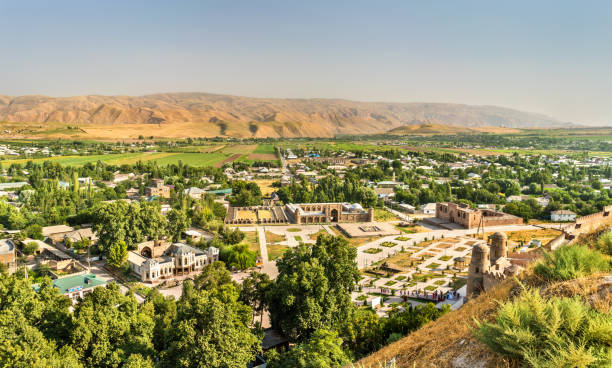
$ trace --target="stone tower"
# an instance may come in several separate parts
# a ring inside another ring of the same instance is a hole
[[[489,255],[489,246],[483,243],[481,243],[474,246],[472,250],[472,255],[469,267],[466,295],[468,297],[477,296],[484,288],[484,284],[483,273],[488,270],[490,266]]]
[[[507,258],[507,237],[504,233],[496,232],[489,237],[491,243],[490,264],[494,265],[499,258]]]

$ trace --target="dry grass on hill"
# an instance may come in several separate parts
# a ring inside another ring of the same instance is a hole
[[[395,357],[398,367],[518,367],[518,363],[507,358],[493,353],[487,347],[476,340],[471,331],[474,324],[474,318],[481,319],[491,319],[497,310],[498,306],[497,300],[506,300],[518,283],[513,280],[506,280],[496,288],[470,301],[460,309],[449,313],[417,330],[400,340],[387,346],[356,363],[357,366],[368,367],[377,367],[378,362],[391,360]]]

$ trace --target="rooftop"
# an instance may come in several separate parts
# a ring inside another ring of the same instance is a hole
[[[57,279],[53,281],[53,287],[57,287],[60,291],[60,293],[64,294],[76,291],[105,285],[107,283],[97,278],[95,274],[86,274],[84,275],[78,275]]]

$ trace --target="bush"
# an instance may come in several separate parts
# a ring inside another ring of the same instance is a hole
[[[596,243],[596,248],[601,252],[608,255],[612,255],[612,232],[608,231],[604,233],[603,233],[598,239]]]
[[[477,322],[477,327],[473,332],[477,339],[499,353],[522,359],[530,366],[537,367],[605,367],[612,360],[612,316],[597,312],[575,298],[557,298],[545,299],[535,290],[526,290],[515,300],[502,304],[493,323]]]
[[[37,251],[39,247],[38,243],[32,241],[23,245],[23,253],[28,256],[33,254]]]
[[[587,276],[594,273],[602,271],[606,271],[610,269],[610,265],[608,260],[604,255],[597,251],[591,250],[584,246],[566,246],[558,249],[551,253],[545,253],[543,258],[534,268],[534,272],[538,275],[550,280],[569,280]]]

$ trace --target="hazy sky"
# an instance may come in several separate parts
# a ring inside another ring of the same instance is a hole
[[[29,1],[0,0],[0,95],[42,94],[61,96],[89,94],[136,95],[160,92],[195,91],[262,97],[323,97],[373,101],[406,102],[448,102],[497,105],[544,113],[565,121],[612,125],[612,1],[492,1],[423,1],[296,1],[232,0],[204,1],[61,0]]]

